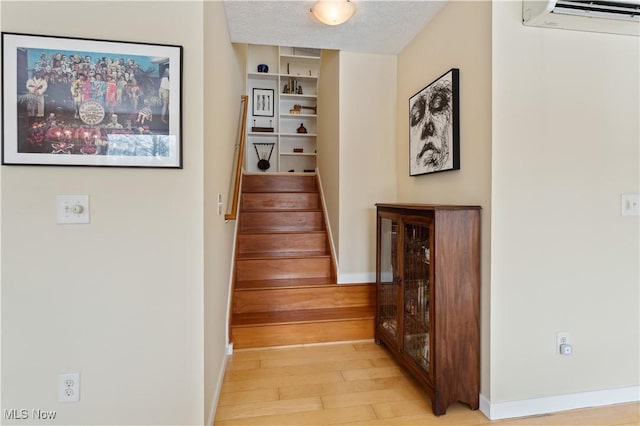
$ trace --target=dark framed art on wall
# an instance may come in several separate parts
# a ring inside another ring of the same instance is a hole
[[[452,68],[411,97],[409,101],[409,136],[410,176],[426,174],[450,170],[456,170],[460,168],[459,113],[459,69]]]
[[[182,46],[10,33],[2,32],[3,109],[2,118],[2,164],[19,165],[59,165],[182,168],[181,112]]]

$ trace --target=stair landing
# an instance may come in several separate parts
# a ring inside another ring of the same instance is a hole
[[[370,339],[373,335],[375,307],[365,307],[331,308],[291,311],[249,313],[236,315],[233,331],[234,349],[276,346]]]

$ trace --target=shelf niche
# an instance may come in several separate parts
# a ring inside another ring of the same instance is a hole
[[[318,95],[317,91],[319,78],[321,50],[288,46],[247,45],[247,56],[246,85],[249,98],[247,121],[247,144],[245,164],[245,170],[252,173],[263,172],[267,173],[288,172],[315,172],[317,147],[317,115]],[[259,156],[253,148],[253,143],[275,142],[269,169],[263,171],[258,168]],[[266,108],[269,113],[262,110],[255,110],[253,97],[254,89],[274,90],[273,108]],[[258,72],[258,65],[266,65],[269,72]],[[306,129],[306,133],[297,133],[301,125]],[[274,129],[271,131],[253,131],[257,128]]]

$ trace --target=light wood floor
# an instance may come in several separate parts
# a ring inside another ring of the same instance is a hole
[[[429,399],[412,379],[396,364],[386,349],[371,342],[237,351],[232,356],[228,365],[215,418],[215,425],[410,425],[445,425],[466,426],[494,424],[508,426],[559,425],[592,426],[615,425],[636,426],[640,424],[640,404],[625,404],[509,420],[490,422],[479,410],[473,411],[461,404],[450,406],[445,416],[436,417],[432,414]]]

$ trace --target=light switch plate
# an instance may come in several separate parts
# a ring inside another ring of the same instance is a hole
[[[86,224],[90,222],[89,203],[89,195],[58,195],[56,198],[56,215],[58,224]]]

